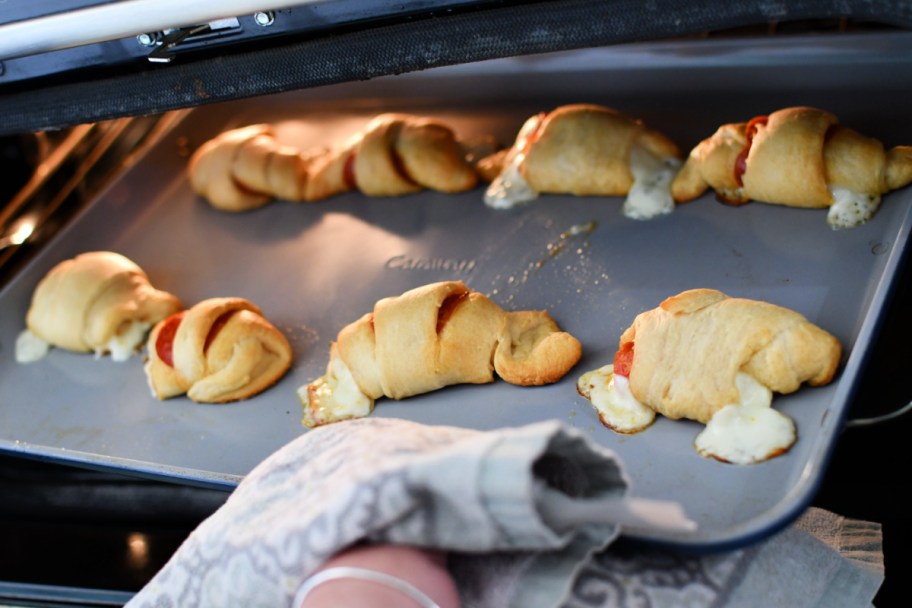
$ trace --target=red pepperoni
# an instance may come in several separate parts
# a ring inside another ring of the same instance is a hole
[[[348,155],[345,161],[343,171],[343,180],[347,188],[353,190],[357,189],[357,184],[354,165],[355,157],[355,153],[353,152]]]
[[[544,124],[549,114],[550,113],[542,112],[538,114],[539,120],[532,133],[530,133],[522,151],[525,154],[527,154],[532,145],[539,139],[542,133]]]
[[[634,342],[625,342],[615,355],[613,373],[620,376],[629,377],[634,355]]]
[[[440,333],[456,309],[460,304],[467,300],[469,296],[469,291],[459,293],[451,294],[446,297],[442,303],[438,311],[438,315],[436,327],[436,333]]]
[[[174,314],[164,320],[161,328],[158,333],[155,346],[156,352],[160,360],[169,366],[173,368],[173,344],[176,333],[184,315],[183,311]]]
[[[734,169],[736,182],[739,186],[743,186],[742,177],[747,168],[746,161],[751,148],[753,139],[760,125],[766,125],[768,121],[768,116],[757,116],[750,120],[747,125],[745,130],[746,142],[745,146],[737,156]]]

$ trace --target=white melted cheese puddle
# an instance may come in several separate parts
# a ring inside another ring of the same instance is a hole
[[[675,206],[671,192],[671,184],[681,164],[680,160],[672,157],[660,158],[640,146],[633,146],[630,155],[630,169],[634,179],[623,206],[623,212],[626,217],[639,220],[649,219],[672,212]]]
[[[613,374],[613,365],[607,365],[584,374],[579,379],[577,385],[579,392],[591,402],[603,424],[620,433],[630,434],[639,432],[651,425],[656,415],[655,411],[638,401],[630,391],[627,377]]]
[[[100,349],[96,349],[96,357],[101,357],[104,353],[109,352],[113,361],[122,362],[128,360],[131,356],[137,352],[140,346],[144,341],[146,335],[151,328],[151,323],[134,320],[129,323],[124,330],[112,337],[106,346]]]
[[[302,423],[309,428],[347,419],[366,417],[372,412],[374,401],[360,390],[350,370],[340,357],[334,356],[330,361],[326,374],[309,385],[299,386],[297,393],[303,408]],[[310,385],[314,387],[314,398],[312,401],[308,389]]]
[[[737,373],[736,384],[740,394],[740,403],[728,405],[717,411],[705,428],[696,438],[694,446],[701,455],[737,464],[749,464],[763,461],[780,454],[789,449],[798,438],[794,423],[790,418],[771,408],[772,392],[747,374]]]
[[[132,321],[120,333],[113,336],[106,346],[95,350],[95,356],[98,358],[109,352],[113,361],[122,362],[127,360],[138,351],[151,327],[150,322]],[[18,335],[15,347],[15,358],[18,363],[31,363],[43,359],[49,352],[51,344],[35,335],[27,328]]]
[[[42,359],[48,354],[51,344],[40,338],[27,329],[24,329],[18,336],[15,345],[15,360],[21,364],[36,362]]]
[[[793,420],[771,408],[772,392],[747,374],[737,373],[736,383],[740,396],[739,402],[720,409],[696,438],[694,445],[700,455],[736,464],[749,464],[763,461],[787,451],[798,438]],[[582,374],[577,383],[578,391],[592,403],[604,425],[618,432],[628,434],[640,432],[652,424],[656,415],[655,411],[640,402],[632,395],[627,378],[613,374],[613,364]]]
[[[880,206],[881,200],[880,195],[862,193],[843,188],[834,187],[830,189],[835,200],[828,210],[827,222],[832,229],[842,229],[851,228],[863,224],[872,218]]]

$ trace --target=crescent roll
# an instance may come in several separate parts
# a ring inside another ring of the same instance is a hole
[[[257,306],[242,298],[213,298],[201,302],[189,309],[171,316],[156,325],[150,334],[147,345],[148,357],[145,369],[153,394],[161,400],[186,393],[192,401],[206,403],[221,403],[249,398],[272,386],[289,369],[292,359],[292,350],[285,336],[268,321]]]
[[[369,415],[375,399],[383,397],[401,399],[454,384],[493,382],[495,373],[508,382],[525,386],[553,383],[565,375],[581,357],[581,346],[577,339],[560,329],[545,311],[506,312],[482,294],[468,289],[461,281],[449,281],[429,284],[377,302],[372,312],[343,328],[332,345],[326,375],[298,390],[304,408],[303,423],[311,427],[339,420]]]
[[[214,207],[223,211],[238,212],[259,208],[276,198],[297,202],[303,200],[308,167],[312,159],[292,146],[282,145],[276,140],[274,131],[270,125],[260,124],[227,131],[208,141],[198,148],[191,158],[188,167],[188,174],[193,191],[204,198]]]
[[[783,453],[797,438],[792,420],[770,408],[773,393],[792,393],[805,383],[815,387],[831,382],[842,355],[839,340],[794,311],[761,301],[729,297],[713,289],[694,289],[666,299],[655,309],[639,314],[621,337],[613,365],[584,375],[578,384],[581,393],[592,400],[606,426],[631,424],[621,432],[636,432],[651,424],[655,412],[672,419],[687,418],[708,425],[695,444],[699,452],[730,462],[755,462]],[[592,396],[602,390],[599,405]],[[609,386],[599,385],[607,377]]]
[[[110,353],[114,360],[127,360],[142,344],[146,334],[153,325],[181,308],[180,300],[172,294],[154,288],[143,270],[123,255],[107,251],[96,251],[81,254],[57,264],[36,286],[26,318],[27,331],[22,334],[17,342],[17,360],[24,362],[40,359],[49,346],[80,352],[93,352],[99,355]]]
[[[463,192],[475,187],[479,177],[466,157],[467,153],[449,127],[433,119],[404,114],[388,113],[377,116],[366,125],[364,129],[339,148],[321,157],[314,162],[304,196],[310,201],[324,199],[347,191],[358,190],[368,196],[399,196],[428,189],[449,193]]]
[[[493,180],[485,195],[486,204],[496,208],[507,208],[536,198],[539,193],[570,194],[581,196],[628,196],[623,212],[629,217],[644,219],[670,212],[674,206],[669,189],[671,181],[680,165],[681,154],[675,143],[659,132],[649,129],[640,121],[607,107],[589,104],[573,104],[559,107],[553,111],[532,116],[522,127],[512,148],[480,160],[479,172]]]
[[[790,107],[753,119],[749,122],[722,125],[715,134],[695,147],[672,184],[672,191],[675,201],[684,202],[694,199],[711,187],[722,202],[741,204],[750,200],[807,208],[829,208],[827,222],[834,228],[849,228],[869,220],[878,208],[883,194],[912,182],[912,147],[902,145],[885,152],[883,144],[839,124],[836,116],[823,110],[807,107]]]
[[[831,382],[839,362],[842,349],[837,339],[795,311],[761,301],[729,297],[715,290],[695,289],[668,298],[657,308],[639,315],[619,339],[619,351],[633,351],[628,377],[631,391],[637,399],[669,418],[686,418],[706,423],[719,409],[738,400],[735,377],[738,372],[745,372],[774,392],[784,394],[796,391],[803,382],[817,387]]]

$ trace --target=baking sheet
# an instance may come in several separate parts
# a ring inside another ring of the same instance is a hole
[[[697,547],[735,546],[772,532],[798,514],[808,503],[838,434],[881,308],[909,232],[912,190],[889,194],[875,220],[853,230],[834,232],[825,224],[825,211],[792,209],[756,203],[737,208],[720,205],[709,194],[661,218],[639,223],[620,215],[621,199],[545,196],[527,206],[502,212],[484,207],[481,189],[456,196],[427,192],[396,199],[371,199],[352,193],[314,204],[274,203],[253,212],[235,215],[217,212],[191,193],[184,172],[188,152],[224,129],[262,121],[276,122],[283,141],[304,147],[326,145],[355,131],[377,112],[391,110],[428,114],[449,121],[460,134],[492,133],[508,144],[527,115],[565,103],[585,101],[610,105],[646,121],[688,149],[726,120],[741,120],[788,105],[807,104],[830,108],[847,124],[890,145],[912,142],[907,110],[889,91],[909,70],[906,60],[887,77],[881,49],[861,61],[857,50],[837,51],[809,43],[803,54],[782,55],[773,47],[744,58],[724,57],[725,46],[645,45],[494,62],[219,105],[193,111],[142,160],[131,168],[0,293],[0,450],[159,477],[183,483],[231,486],[269,454],[303,432],[295,389],[324,373],[329,344],[340,328],[370,310],[376,300],[432,281],[460,279],[508,309],[544,309],[584,343],[584,358],[562,381],[546,387],[524,388],[502,383],[452,387],[399,402],[379,400],[374,415],[486,429],[555,418],[572,425],[621,455],[637,496],[678,501],[700,528],[691,533],[669,533],[658,528],[628,529],[632,536]],[[643,433],[623,437],[604,428],[574,385],[580,373],[612,361],[619,335],[638,314],[671,295],[693,287],[713,287],[734,296],[761,299],[797,310],[841,339],[846,355],[836,383],[776,398],[774,406],[796,420],[800,439],[788,454],[757,466],[730,466],[699,457],[691,446],[701,424],[661,419]],[[155,286],[178,294],[187,305],[211,296],[249,297],[291,339],[295,365],[275,387],[253,399],[228,405],[197,405],[182,397],[160,403],[150,396],[139,356],[124,363],[56,350],[37,364],[17,365],[12,354],[34,285],[54,264],[79,252],[100,249],[120,251],[145,269]],[[571,227],[593,225],[591,232],[566,236]]]

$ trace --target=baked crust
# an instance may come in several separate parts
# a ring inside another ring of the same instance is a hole
[[[367,196],[397,196],[417,192],[425,188],[445,192],[463,192],[476,186],[479,176],[466,158],[466,152],[449,127],[433,119],[403,114],[389,113],[377,116],[360,132],[333,150],[318,149],[301,151],[295,147],[279,144],[271,124],[256,124],[224,132],[200,146],[190,159],[188,170],[192,189],[218,209],[234,212],[256,209],[276,198],[292,201],[318,201],[356,188]]]
[[[57,264],[36,286],[26,318],[27,328],[35,335],[56,347],[79,352],[106,352],[110,341],[134,321],[151,325],[179,310],[182,305],[176,296],[154,288],[143,270],[132,261],[120,254],[108,251],[96,251],[81,254]]]
[[[548,113],[531,117],[519,133],[533,131],[531,138],[518,137],[509,153],[500,152],[479,161],[480,173],[491,180],[499,174],[515,154],[522,153],[526,158],[519,163],[520,174],[535,191],[543,193],[566,193],[583,196],[622,196],[628,193],[634,180],[630,165],[631,149],[637,144],[658,158],[680,158],[681,154],[676,144],[659,132],[648,129],[641,121],[629,117],[611,108],[592,104],[572,104],[559,107]]]
[[[546,312],[507,312],[482,294],[471,291],[461,281],[447,281],[422,286],[395,297],[382,299],[375,304],[374,310],[341,330],[333,347],[350,370],[361,392],[373,399],[384,396],[399,399],[435,390],[452,384],[493,382],[495,373],[506,381],[521,385],[538,385],[556,381],[574,366],[581,356],[580,342],[559,328]]]
[[[249,398],[270,387],[289,369],[292,359],[291,347],[283,334],[264,318],[259,308],[243,298],[213,298],[201,302],[181,314],[181,319],[167,319],[157,324],[150,334],[148,342],[148,359],[145,369],[152,390],[157,398],[164,399],[186,393],[194,402],[219,403]],[[158,348],[168,349],[159,342],[160,335],[170,323],[177,323],[170,349],[172,360],[170,364],[162,358]]]
[[[216,208],[224,211],[239,212],[258,208],[277,198],[293,201],[303,200],[310,157],[302,154],[295,148],[279,144],[272,127],[266,124],[258,124],[224,132],[200,146],[189,160],[188,173],[192,189]]]
[[[466,153],[449,127],[433,119],[397,113],[380,114],[370,121],[365,128],[340,147],[318,158],[314,163],[305,194],[306,200],[315,201],[355,189],[369,196],[398,196],[416,192],[425,188],[448,193],[467,191],[475,187],[478,180],[477,172],[466,159]]]
[[[899,146],[887,152],[878,140],[867,137],[839,124],[836,116],[823,110],[807,107],[792,107],[782,109],[748,123],[723,124],[714,135],[695,146],[672,185],[672,194],[676,202],[685,202],[698,197],[711,187],[724,202],[739,203],[751,200],[797,207],[821,208],[833,205],[832,188],[837,187],[876,197],[912,182],[912,147]],[[743,151],[747,151],[739,184],[735,165]],[[749,143],[748,124],[757,130]]]
[[[817,387],[831,381],[840,362],[841,346],[836,338],[813,324],[797,312],[765,302],[730,297],[712,289],[694,289],[664,300],[657,308],[640,314],[620,338],[619,351],[633,343],[633,359],[630,367],[629,386],[632,393],[641,403],[670,418],[686,418],[708,423],[717,410],[740,399],[734,380],[738,372],[746,373],[776,393],[789,393],[798,389],[803,382]]]

